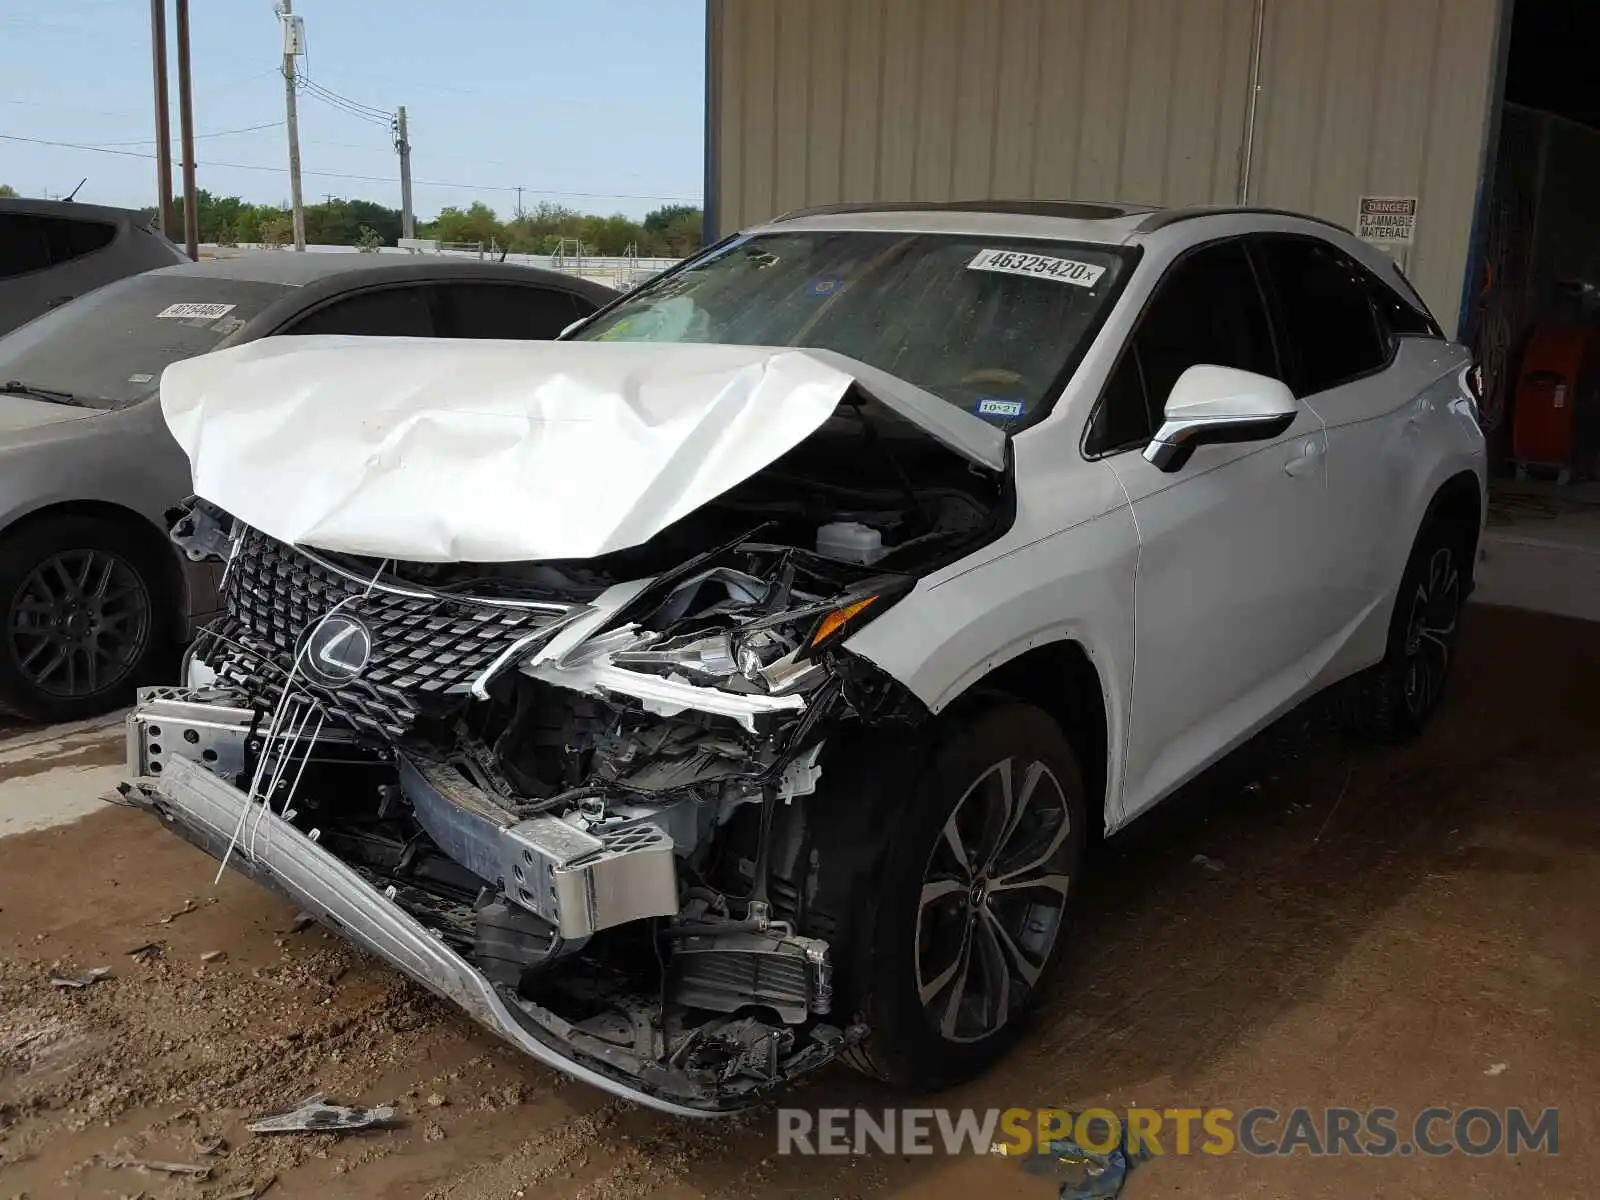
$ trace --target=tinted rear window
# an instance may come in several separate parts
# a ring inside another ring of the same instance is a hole
[[[1286,335],[1294,366],[1293,385],[1298,396],[1304,397],[1332,389],[1381,368],[1388,356],[1360,268],[1334,247],[1316,239],[1297,237],[1266,237],[1257,240],[1251,251],[1269,274],[1277,301],[1278,328]]]
[[[291,290],[285,285],[177,275],[143,274],[112,283],[48,313],[0,340],[0,378],[72,393],[85,403],[114,409],[155,392],[167,364],[214,350],[248,321]]]

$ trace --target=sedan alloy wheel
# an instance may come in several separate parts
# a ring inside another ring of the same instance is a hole
[[[151,634],[153,601],[144,580],[126,559],[106,549],[64,549],[48,557],[26,576],[14,596],[6,624],[10,651],[26,683],[51,696],[78,700],[119,685],[144,655]]]

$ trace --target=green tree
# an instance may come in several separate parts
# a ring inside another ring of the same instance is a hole
[[[279,211],[258,217],[258,227],[259,241],[264,245],[280,246],[290,241],[293,235],[292,220],[290,214]]]
[[[549,254],[560,239],[578,237],[583,215],[565,206],[544,202],[506,223],[502,228],[501,244],[518,253]]]
[[[686,204],[669,204],[657,208],[646,214],[642,223],[645,230],[664,236],[675,223],[688,216],[693,216],[698,220],[701,214],[697,207]]]
[[[196,195],[196,209],[198,220],[198,237],[200,242],[222,242],[231,237],[236,238],[241,216],[249,206],[238,196],[219,197],[204,189],[198,189]],[[172,201],[173,233],[180,238],[185,227],[185,207],[183,196],[175,196]]]
[[[492,242],[504,244],[504,228],[493,210],[481,201],[474,201],[466,211],[454,206],[445,207],[428,227],[428,236],[444,242],[467,243],[480,243],[487,248]]]
[[[479,200],[466,208],[448,207],[418,232],[445,242],[492,245],[512,252],[549,255],[564,241],[579,240],[587,254],[617,256],[634,247],[641,256],[686,256],[701,247],[701,209],[688,205],[664,205],[637,222],[622,214],[586,214],[559,204],[543,201],[510,221],[502,222],[491,208]],[[252,204],[237,196],[218,196],[202,188],[195,195],[200,241],[209,243],[282,245],[290,240],[291,220],[283,205]],[[400,211],[371,201],[335,199],[305,207],[307,242],[365,247],[396,244],[403,229]],[[182,197],[173,197],[174,230],[181,241],[184,209]],[[13,189],[0,187],[0,195],[16,195]],[[154,209],[146,209],[147,223],[153,221]]]
[[[640,246],[640,253],[684,257],[700,248],[703,240],[703,211],[697,206],[685,204],[669,204],[657,208],[646,214],[641,225],[649,236],[646,244]]]
[[[261,233],[261,224],[263,220],[280,212],[276,207],[261,205],[245,205],[241,210],[233,229],[236,243],[259,243],[263,241]]]
[[[621,214],[614,214],[608,217],[588,216],[581,219],[579,236],[589,251],[604,256],[618,256],[627,252],[630,246],[644,248],[639,245],[645,241],[645,232],[639,223]]]
[[[665,255],[673,257],[687,257],[702,248],[704,233],[704,213],[698,209],[690,209],[672,220],[660,236],[662,241]]]
[[[337,199],[326,203],[307,206],[305,212],[307,242],[313,244],[359,246],[361,242],[363,228],[373,229],[382,244],[393,244],[398,240],[402,227],[401,213],[370,201]]]
[[[18,196],[17,191],[12,186],[8,185],[0,184],[0,198],[14,198]]]

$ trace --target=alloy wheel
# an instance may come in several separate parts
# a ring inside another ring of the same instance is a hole
[[[1061,930],[1069,891],[1072,853],[1070,808],[1062,785],[1046,763],[1008,758],[988,768],[961,796],[935,844],[925,870],[917,911],[915,963],[919,999],[930,1022],[948,1042],[976,1042],[997,1032],[1020,1009],[1038,981]]]
[[[12,602],[7,623],[10,653],[27,683],[52,697],[75,699],[92,696],[120,683],[140,660],[149,642],[152,622],[152,600],[146,584],[127,560],[106,550],[80,549],[58,552],[40,563],[23,581]]]
[[[1427,713],[1441,697],[1450,659],[1451,647],[1459,619],[1461,582],[1453,551],[1448,547],[1440,547],[1433,553],[1412,597],[1405,646],[1404,697],[1408,709],[1415,717]]]

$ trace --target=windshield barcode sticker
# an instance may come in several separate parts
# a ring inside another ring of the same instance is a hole
[[[196,319],[215,320],[225,316],[235,308],[236,304],[204,303],[174,303],[157,314],[157,319],[172,319],[189,320]]]
[[[996,249],[987,249],[979,252],[968,265],[968,270],[980,270],[1049,279],[1085,288],[1093,288],[1106,271],[1105,267],[1068,259]]]

